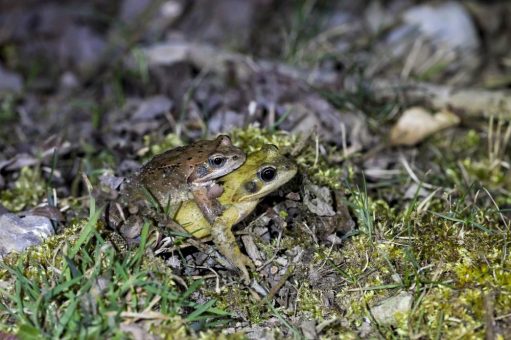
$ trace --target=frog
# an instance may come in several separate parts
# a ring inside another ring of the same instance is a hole
[[[244,282],[248,283],[250,278],[247,266],[254,270],[254,265],[251,259],[242,253],[232,231],[233,226],[243,220],[252,213],[262,198],[273,192],[293,178],[297,172],[297,165],[291,160],[281,154],[275,145],[265,144],[260,150],[250,153],[243,165],[229,174],[219,179],[223,186],[223,193],[219,196],[218,200],[225,210],[211,223],[205,218],[196,202],[190,200],[183,202],[173,219],[194,237],[199,239],[211,236],[214,244],[225,258],[241,271]]]
[[[200,140],[188,145],[175,148],[157,155],[140,168],[136,173],[126,179],[121,187],[116,204],[117,209],[109,209],[113,226],[139,224],[140,215],[148,215],[151,210],[149,204],[156,206],[158,211],[165,211],[171,215],[167,208],[177,208],[181,202],[193,200],[207,221],[213,223],[216,217],[222,212],[223,208],[217,199],[224,190],[214,181],[238,168],[246,161],[246,154],[234,145],[228,135],[219,135],[215,140]],[[125,219],[123,207],[127,207],[129,220],[122,224]],[[137,235],[137,228],[134,228],[133,235]],[[156,219],[163,220],[162,214]]]

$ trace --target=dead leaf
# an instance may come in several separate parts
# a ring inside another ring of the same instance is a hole
[[[420,142],[427,137],[436,132],[449,127],[459,124],[460,120],[458,116],[451,112],[446,110],[437,113],[433,115],[421,107],[413,107],[403,112],[401,117],[392,129],[390,135],[390,141],[391,145],[414,145]]]

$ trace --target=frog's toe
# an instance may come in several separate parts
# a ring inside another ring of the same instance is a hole
[[[240,266],[239,269],[240,269],[242,273],[241,274],[243,281],[246,285],[249,285],[250,283],[250,276],[248,271],[245,266]]]
[[[211,208],[212,208],[211,210],[214,215],[217,216],[221,215],[225,208],[217,201],[213,203]]]
[[[248,257],[242,254],[240,254],[238,258],[236,263],[237,267],[241,270],[242,274],[243,282],[244,280],[245,284],[249,284],[250,282],[250,276],[248,271],[247,268],[248,266],[251,270],[255,270],[255,266],[252,260]]]
[[[256,267],[251,259],[247,256],[243,256],[243,261],[244,265],[248,266],[251,270],[255,270],[256,268]]]

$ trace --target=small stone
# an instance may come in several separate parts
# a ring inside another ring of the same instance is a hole
[[[171,256],[166,262],[166,264],[170,267],[174,269],[178,269],[181,268],[181,263],[180,259],[177,256],[173,255],[175,256]]]
[[[330,234],[325,238],[326,240],[327,241],[334,245],[338,245],[342,244],[343,241],[342,238],[341,238],[335,234]]]
[[[69,90],[76,89],[80,84],[78,79],[74,73],[67,71],[69,72],[66,72],[60,77],[59,84],[61,90]]]
[[[118,177],[109,172],[105,172],[99,177],[100,181],[100,184],[112,190],[117,190],[120,186],[124,180],[124,177]]]
[[[243,127],[245,118],[244,115],[238,113],[233,111],[216,111],[211,117],[208,121],[208,125],[209,129],[212,133],[219,133],[223,131],[229,131],[235,128]]]
[[[174,19],[178,17],[182,14],[183,10],[183,6],[177,1],[166,1],[161,5],[160,10],[162,15],[167,18],[170,18]]]
[[[394,317],[395,313],[399,312],[404,313],[408,312],[411,309],[413,298],[411,294],[402,292],[402,293],[384,300],[378,305],[370,309],[376,321],[381,324],[388,325],[393,323],[396,321]]]
[[[163,115],[171,110],[173,106],[173,102],[168,98],[164,96],[154,96],[147,99],[140,104],[137,110],[134,114],[132,118],[135,120],[146,121],[155,119]]]
[[[22,90],[23,84],[21,76],[16,73],[8,71],[9,70],[5,69],[0,65],[0,93],[5,92],[20,93]]]
[[[260,260],[262,259],[258,249],[251,235],[243,235],[241,238],[247,252],[247,253],[252,260]]]
[[[404,198],[409,199],[414,199],[417,195],[417,197],[422,198],[426,197],[431,193],[423,187],[419,188],[419,184],[418,184],[414,182],[407,189],[404,195]]]
[[[50,219],[42,216],[26,216],[21,218],[14,214],[8,213],[0,216],[0,258],[12,252],[20,252],[33,245],[39,244],[45,239],[54,234],[54,229]]]
[[[275,259],[275,262],[280,265],[283,266],[287,266],[288,262],[289,261],[285,258],[283,257],[279,257]]]
[[[286,197],[287,199],[295,201],[300,201],[301,198],[299,193],[297,192],[292,192],[286,195]]]
[[[425,4],[413,7],[406,11],[403,15],[404,21],[409,24],[418,27],[422,34],[433,39],[439,43],[444,43],[453,48],[475,49],[479,47],[480,43],[475,26],[468,12],[462,4],[454,1],[450,1],[436,5]]]
[[[401,276],[397,273],[395,273],[391,275],[391,279],[392,278],[394,282],[398,283],[402,283],[402,281]]]
[[[278,272],[279,268],[276,266],[271,266],[270,271],[271,274],[274,275]]]
[[[333,201],[331,193],[329,188],[325,187],[321,187],[309,182],[304,185],[304,203],[311,212],[319,216],[334,216],[335,212],[332,207]]]
[[[317,323],[313,320],[306,320],[301,323],[300,327],[302,331],[303,335],[305,339],[317,339],[316,324]]]

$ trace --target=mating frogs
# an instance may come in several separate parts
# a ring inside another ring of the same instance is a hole
[[[196,203],[192,201],[184,202],[175,215],[175,221],[181,225],[195,237],[200,238],[210,235],[221,253],[233,264],[241,270],[245,282],[249,282],[249,276],[246,266],[253,267],[252,261],[240,251],[231,228],[250,214],[262,198],[275,190],[290,180],[297,173],[297,167],[293,162],[282,155],[274,145],[265,145],[258,151],[251,153],[241,167],[220,179],[223,184],[223,193],[218,199],[225,210],[216,219],[212,224],[204,217]]]

